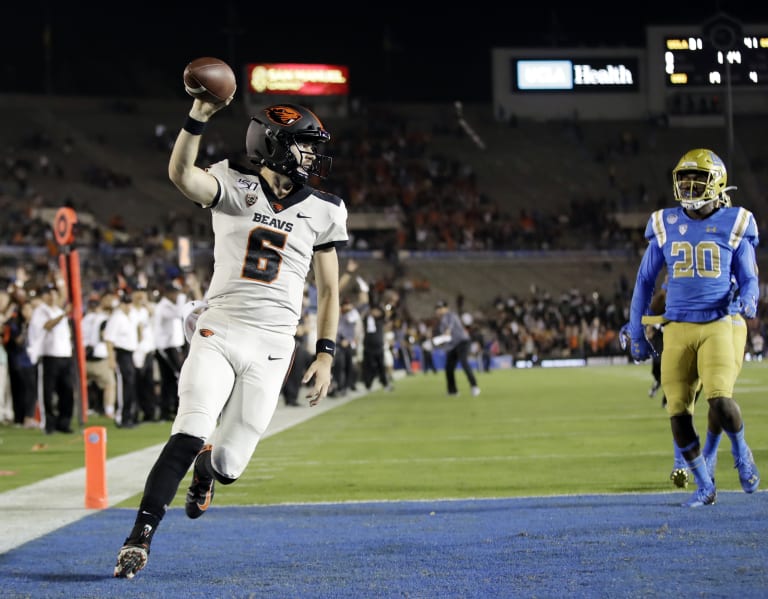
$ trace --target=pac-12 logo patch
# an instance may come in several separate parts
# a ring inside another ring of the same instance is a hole
[[[206,338],[214,335],[214,333],[212,330],[205,328],[201,329],[200,330],[200,335]]]

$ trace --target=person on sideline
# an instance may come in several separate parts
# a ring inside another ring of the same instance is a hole
[[[41,301],[33,311],[29,327],[29,348],[34,347],[32,359],[36,363],[38,350],[42,366],[43,399],[44,413],[44,429],[46,434],[57,432],[71,434],[75,431],[71,427],[74,408],[73,343],[69,320],[71,305],[64,299],[65,295],[59,288],[52,284],[47,284],[38,291]]]
[[[319,152],[331,136],[317,116],[306,107],[290,104],[270,105],[255,112],[246,132],[246,154],[257,170],[234,166],[226,158],[205,169],[195,166],[203,131],[212,116],[233,99],[215,104],[196,99],[171,153],[168,176],[186,198],[211,211],[214,234],[214,272],[206,295],[207,307],[197,318],[188,353],[180,374],[178,411],[168,440],[148,476],[132,530],[119,550],[113,576],[131,578],[147,564],[151,541],[190,466],[194,467],[184,509],[189,518],[199,518],[210,506],[216,481],[223,485],[234,483],[243,473],[275,411],[283,382],[294,358],[296,328],[301,316],[304,287],[311,268],[317,289],[316,354],[302,381],[311,385],[308,397],[311,407],[328,395],[339,315],[339,266],[336,248],[347,244],[347,209],[342,199],[309,186],[310,177],[326,177],[332,158]]]
[[[116,372],[111,366],[108,348],[103,336],[105,327],[113,308],[113,301],[117,301],[113,293],[105,293],[100,297],[96,296],[88,300],[88,307],[81,324],[86,356],[86,375],[88,383],[94,383],[101,392],[100,412],[112,420],[115,416],[116,394]],[[89,406],[94,407],[96,402],[89,402]]]
[[[154,321],[156,352],[156,358],[160,379],[160,396],[159,400],[160,410],[159,416],[161,420],[172,421],[177,409],[178,379],[183,361],[185,341],[183,327],[182,311],[187,298],[178,284],[170,280],[163,283],[160,293],[161,297],[154,308]]]
[[[28,300],[26,292],[22,287],[15,287],[11,294],[14,300],[13,309],[3,326],[3,342],[8,355],[9,380],[13,406],[15,423],[28,429],[39,428],[39,424],[35,418],[35,408],[37,397],[37,368],[30,358],[27,348],[28,329],[33,309],[32,303]]]
[[[727,206],[723,198],[727,191],[727,173],[723,161],[709,149],[694,149],[683,155],[672,172],[674,196],[681,206],[656,211],[650,217],[644,233],[649,242],[638,271],[630,308],[630,322],[625,328],[630,340],[630,354],[635,361],[645,361],[652,355],[653,349],[646,337],[642,318],[649,310],[656,281],[665,265],[668,274],[664,316],[664,348],[661,365],[661,379],[674,440],[697,484],[697,490],[682,506],[697,507],[714,504],[717,496],[713,470],[717,447],[712,453],[702,453],[693,419],[695,388],[700,377],[703,397],[709,402],[711,415],[728,435],[736,468],[744,492],[753,493],[759,487],[759,473],[744,435],[744,424],[740,407],[732,398],[734,382],[738,373],[734,356],[733,325],[730,309],[735,281],[739,293],[742,316],[749,319],[756,317],[759,289],[754,247],[758,242],[758,232],[754,217],[747,209]]]
[[[106,322],[103,333],[103,338],[107,347],[109,368],[117,373],[118,388],[115,415],[115,425],[120,428],[133,428],[138,422],[137,417],[138,409],[136,395],[136,369],[133,356],[139,344],[138,329],[135,321],[131,318],[132,304],[132,295],[125,291],[120,298],[118,306],[112,310]]]
[[[448,396],[458,396],[458,390],[455,377],[455,368],[460,363],[471,388],[471,395],[476,398],[481,392],[474,373],[468,359],[470,344],[470,336],[458,315],[449,309],[447,302],[440,301],[436,304],[435,312],[438,319],[437,330],[438,334],[432,339],[432,344],[446,351],[445,372]]]

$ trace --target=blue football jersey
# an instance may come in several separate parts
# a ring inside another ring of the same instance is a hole
[[[642,316],[647,310],[656,280],[665,265],[668,274],[665,317],[669,320],[687,322],[708,322],[722,317],[729,313],[734,296],[733,281],[742,297],[757,297],[758,289],[757,268],[754,251],[759,241],[757,227],[751,211],[737,207],[722,207],[704,220],[690,218],[681,207],[657,210],[650,216],[645,232],[649,244],[639,269],[631,309],[630,323],[639,324]]]

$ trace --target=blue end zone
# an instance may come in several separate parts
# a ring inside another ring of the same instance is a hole
[[[746,597],[768,596],[768,493],[722,492],[715,506],[690,510],[678,506],[688,493],[408,502],[329,504],[225,508],[215,506],[198,521],[188,520],[181,509],[171,509],[156,535],[148,565],[132,580],[111,578],[115,557],[133,522],[135,510],[107,509],[0,556],[0,577],[3,597],[44,597],[48,598],[111,597],[292,597],[375,598],[384,597],[563,597],[717,596]]]

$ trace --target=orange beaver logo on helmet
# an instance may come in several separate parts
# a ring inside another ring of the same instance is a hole
[[[282,126],[288,126],[292,125],[302,118],[302,114],[291,106],[281,105],[276,105],[270,107],[265,110],[266,116],[275,123]]]

